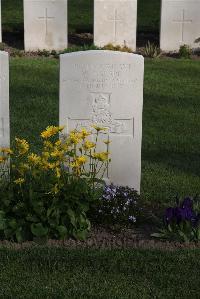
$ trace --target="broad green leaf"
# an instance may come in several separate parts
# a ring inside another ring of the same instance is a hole
[[[42,237],[47,235],[48,233],[48,228],[44,227],[42,223],[38,223],[36,224],[32,224],[31,227],[31,231],[33,234],[34,235],[37,237]]]
[[[63,239],[67,236],[68,232],[67,228],[64,226],[58,226],[57,229],[61,238]]]

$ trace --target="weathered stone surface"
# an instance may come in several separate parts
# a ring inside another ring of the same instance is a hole
[[[0,42],[2,42],[2,27],[1,14],[1,0],[0,1]]]
[[[81,127],[88,127],[93,124],[96,124],[107,128],[109,133],[111,142],[110,149],[112,161],[109,170],[108,175],[105,179],[118,185],[127,185],[140,191],[141,162],[142,119],[143,97],[143,82],[144,60],[142,56],[127,53],[108,51],[87,51],[60,55],[60,124],[67,126],[67,131]],[[105,141],[105,136],[102,137]]]
[[[9,115],[9,62],[8,53],[0,51],[0,147],[10,147],[10,134]]]
[[[68,32],[67,27],[67,0],[24,0],[24,19],[25,41],[25,51],[34,51],[46,49],[47,50],[62,50],[67,47],[67,36]]]
[[[188,45],[194,49],[200,48],[200,42],[196,42],[200,37],[200,0],[162,0],[161,21],[160,46],[163,51],[172,51],[179,50],[180,46],[185,44]]]
[[[99,46],[103,46],[110,43],[114,45],[128,46],[134,50],[136,49],[136,39],[137,17],[137,0],[94,0],[94,41],[95,45]]]

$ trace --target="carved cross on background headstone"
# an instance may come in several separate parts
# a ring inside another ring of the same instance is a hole
[[[114,11],[114,17],[108,18],[108,20],[113,22],[114,26],[114,38],[115,42],[117,41],[118,25],[118,23],[125,21],[118,15],[118,11],[116,8]]]
[[[184,42],[184,36],[185,28],[185,24],[189,24],[193,22],[192,21],[191,19],[189,20],[185,18],[185,9],[183,9],[182,12],[182,18],[178,20],[173,20],[174,23],[178,23],[181,24],[181,30],[182,38],[181,42]]]
[[[55,17],[48,16],[48,8],[46,8],[45,11],[45,16],[41,17],[38,17],[38,19],[46,21],[45,22],[45,34],[47,37],[48,33],[48,21],[55,19]]]

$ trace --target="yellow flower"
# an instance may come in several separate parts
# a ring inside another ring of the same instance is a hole
[[[44,159],[48,159],[50,157],[50,153],[46,151],[44,152],[42,152],[42,156]]]
[[[53,163],[48,163],[46,164],[47,168],[52,170],[59,166],[59,162],[58,161]]]
[[[74,144],[79,144],[77,143],[81,142],[81,137],[82,137],[80,133],[75,131],[71,131],[73,132],[70,132],[69,137],[71,143]]]
[[[6,161],[6,157],[0,156],[0,164],[5,162]]]
[[[65,152],[63,151],[61,151],[57,149],[55,149],[50,155],[52,156],[50,157],[56,158],[63,159],[65,154]]]
[[[19,152],[19,155],[23,155],[28,152],[29,148],[29,146],[28,142],[24,139],[15,138],[16,144],[16,146]]]
[[[41,157],[33,153],[31,153],[28,157],[29,164],[30,163],[34,165],[39,165],[41,162]]]
[[[73,161],[75,162],[70,163],[70,167],[73,168],[79,168],[81,166],[76,162],[78,161]]]
[[[29,170],[29,165],[25,163],[20,163],[18,167],[18,170],[21,175],[23,175],[25,171]],[[16,168],[15,164],[14,167],[15,168]]]
[[[55,142],[55,146],[57,147],[62,145],[61,141],[59,140]]]
[[[53,148],[53,145],[50,141],[46,140],[45,140],[43,144],[44,144],[45,149],[48,149],[49,150]]]
[[[60,191],[59,190],[58,184],[54,184],[56,185],[52,188],[52,193],[56,194]]]
[[[55,135],[59,132],[61,132],[64,128],[64,126],[49,126],[41,133],[41,137],[45,139],[47,139]]]
[[[85,150],[89,150],[95,147],[96,145],[96,144],[88,140],[87,139],[84,143],[83,147]]]
[[[57,167],[55,169],[56,177],[59,178],[61,177],[61,169]]]
[[[80,132],[80,135],[83,140],[86,138],[86,137],[91,135],[91,132],[88,131],[84,128],[82,128]]]
[[[109,152],[102,152],[100,153],[93,153],[92,156],[93,158],[98,160],[102,162],[107,161],[109,157]]]
[[[19,178],[15,180],[14,179],[14,183],[18,185],[20,185],[24,183],[25,181],[25,179],[23,178]]]
[[[103,140],[104,144],[109,145],[111,142],[109,139],[104,141]]]
[[[13,151],[9,148],[1,148],[0,150],[1,152],[9,155],[13,154]]]
[[[108,128],[97,126],[99,125],[92,125],[93,128],[98,132],[102,131],[106,131],[107,129]]]
[[[85,156],[81,156],[76,159],[76,160],[79,165],[82,165],[87,162],[87,158]]]

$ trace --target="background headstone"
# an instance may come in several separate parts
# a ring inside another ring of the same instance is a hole
[[[2,41],[2,30],[1,17],[1,0],[0,1],[0,44]]]
[[[108,128],[111,142],[110,149],[112,161],[110,165],[108,176],[105,179],[116,184],[133,187],[140,192],[141,160],[142,120],[143,96],[143,83],[144,61],[143,56],[126,53],[109,51],[87,51],[60,55],[60,62],[60,125],[66,125],[67,130],[69,131],[75,128],[84,127],[91,129],[90,125],[95,124]]]
[[[67,36],[68,32],[67,19],[67,0],[24,0],[24,20],[25,42],[25,51],[34,51],[46,49],[47,50],[62,50],[67,47]]]
[[[134,50],[136,49],[136,39],[137,17],[137,0],[94,0],[94,44],[98,46],[102,46],[106,45],[110,43],[114,45],[128,46]]]
[[[9,115],[9,58],[8,53],[0,51],[0,147],[10,147],[10,134]]]
[[[196,40],[200,38],[200,0],[162,0],[161,19],[160,45],[160,47],[163,51],[170,51],[179,50],[180,46],[185,44],[188,45],[194,49],[199,47],[200,44],[195,42]]]

